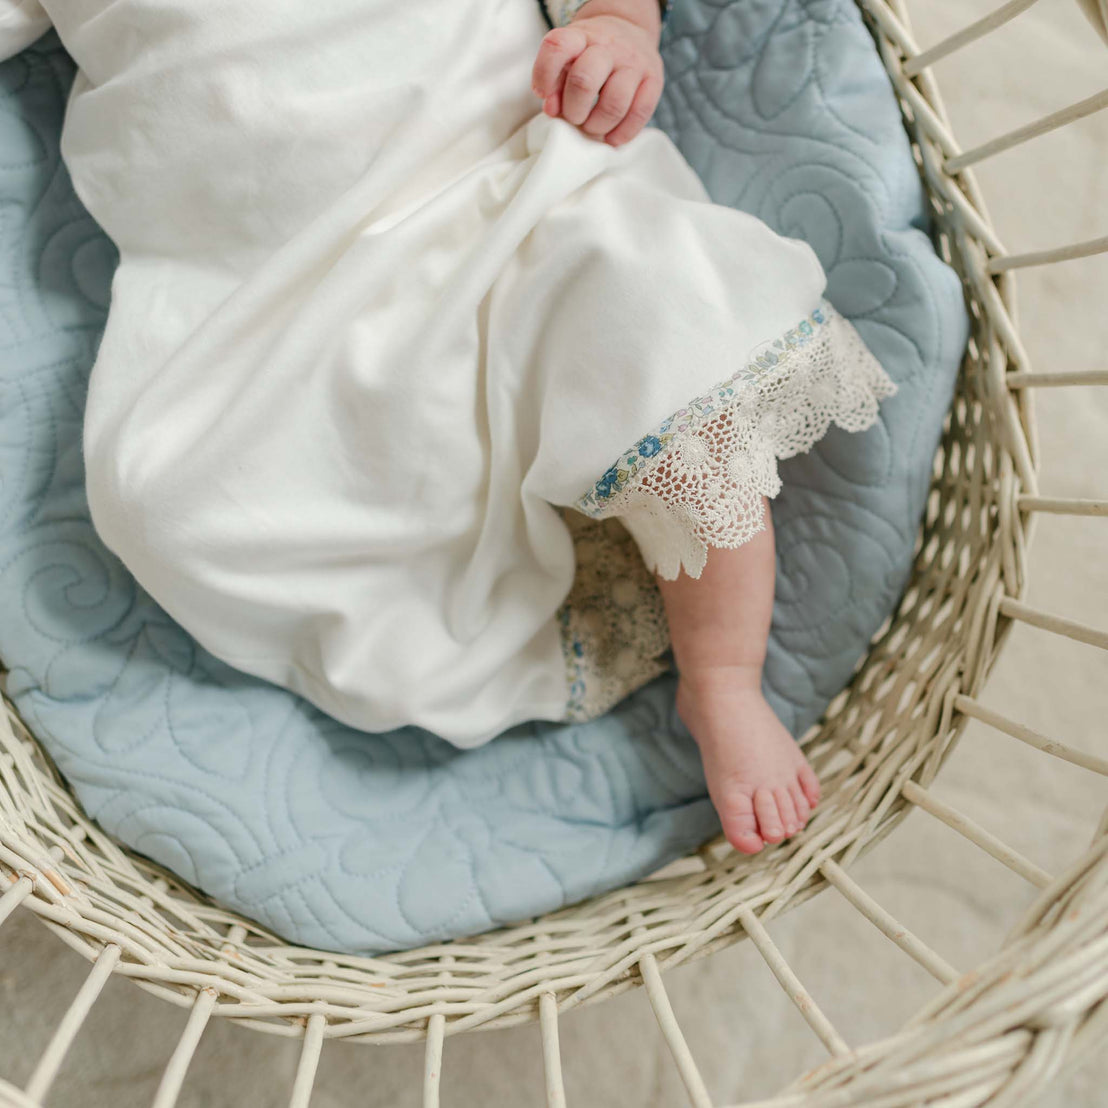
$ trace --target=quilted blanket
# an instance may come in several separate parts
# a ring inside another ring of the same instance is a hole
[[[694,746],[673,712],[671,678],[659,678],[602,719],[576,726],[524,724],[480,749],[462,752],[415,728],[371,737],[339,723],[290,693],[231,669],[204,651],[145,593],[97,539],[88,519],[80,439],[88,372],[99,342],[116,258],[110,243],[82,210],[59,159],[58,138],[73,65],[56,39],[49,37],[0,67],[0,641],[9,694],[61,767],[88,812],[117,837],[292,941],[351,951],[384,951],[469,933],[546,911],[646,874],[715,832]],[[784,463],[785,488],[773,507],[779,543],[778,595],[765,684],[779,715],[800,736],[838,692],[905,585],[933,454],[967,332],[960,288],[927,239],[924,198],[888,82],[856,9],[845,0],[686,0],[672,12],[663,44],[669,84],[655,121],[674,140],[715,200],[748,212],[813,247],[828,275],[828,298],[858,329],[900,388],[865,435],[830,432],[812,453]]]

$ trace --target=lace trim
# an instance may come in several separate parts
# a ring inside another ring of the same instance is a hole
[[[776,496],[781,487],[776,461],[809,450],[834,423],[848,431],[862,431],[876,422],[879,401],[896,393],[896,387],[853,328],[830,304],[825,301],[806,319],[761,350],[735,374],[663,421],[655,431],[640,438],[573,507],[596,520],[618,515],[637,542],[646,565],[665,579],[676,579],[682,567],[695,579],[702,573],[709,546],[735,548],[765,528],[762,498]]]

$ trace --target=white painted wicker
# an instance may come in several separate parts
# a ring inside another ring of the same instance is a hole
[[[969,718],[1094,773],[1108,775],[1108,758],[1069,748],[981,704],[980,693],[1010,628],[1018,621],[1108,651],[1108,633],[1027,606],[1026,547],[1038,513],[1108,516],[1108,501],[1062,499],[1040,493],[1031,395],[1039,387],[1108,386],[1108,370],[1032,371],[1014,319],[1014,271],[1108,251],[1108,237],[1031,254],[1010,254],[998,239],[969,166],[1108,106],[1108,90],[968,151],[955,142],[930,67],[1029,8],[1037,0],[1014,0],[925,52],[915,44],[903,0],[860,0],[898,94],[940,232],[939,246],[963,276],[974,328],[940,452],[910,588],[847,691],[836,699],[807,749],[824,783],[825,800],[803,836],[750,860],[711,843],[660,880],[647,881],[519,926],[464,941],[378,958],[358,958],[290,946],[215,905],[114,843],[84,816],[7,700],[0,731],[0,924],[18,907],[31,911],[93,965],[23,1091],[0,1080],[0,1105],[39,1106],[110,974],[120,974],[191,1012],[156,1096],[156,1108],[175,1104],[197,1043],[212,1015],[304,1041],[290,1105],[308,1105],[324,1038],[383,1043],[425,1039],[424,1105],[437,1106],[444,1036],[538,1019],[551,1108],[565,1105],[558,1045],[558,1013],[643,985],[695,1108],[709,1108],[709,1096],[668,1001],[660,971],[749,937],[832,1058],[766,1102],[764,1108],[915,1108],[922,1105],[1007,1107],[1021,1102],[1108,1036],[1108,810],[1084,855],[1057,876],[1044,871],[928,790]],[[1041,890],[995,957],[963,975],[906,929],[849,876],[853,860],[895,829],[913,807],[945,823]],[[896,1034],[852,1050],[810,996],[768,933],[772,918],[831,887],[941,983],[937,996]],[[1107,0],[1078,0],[1108,42]]]

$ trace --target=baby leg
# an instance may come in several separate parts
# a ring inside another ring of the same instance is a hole
[[[761,694],[761,680],[772,613],[775,576],[774,538],[768,503],[763,501],[766,529],[735,549],[711,548],[702,575],[695,580],[682,572],[676,580],[657,579],[665,606],[678,672],[677,711],[699,745],[711,798],[730,844],[743,853],[757,853],[766,842],[775,843],[803,828],[819,797],[819,781],[794,740]]]

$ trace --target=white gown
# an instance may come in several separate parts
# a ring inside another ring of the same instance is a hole
[[[341,721],[370,732],[415,723],[462,747],[483,743],[520,720],[587,718],[657,671],[625,660],[600,695],[583,688],[589,633],[571,633],[564,605],[578,566],[569,516],[615,517],[649,591],[649,569],[699,573],[710,545],[738,545],[756,530],[761,495],[777,492],[776,458],[810,447],[832,422],[864,429],[893,385],[849,326],[821,299],[826,279],[811,249],[730,208],[715,205],[672,142],[655,128],[614,149],[541,112],[529,75],[546,26],[533,0],[43,0],[79,70],[66,115],[62,151],[79,196],[120,249],[106,330],[91,377],[84,436],[90,511],[96,530],[151,595],[207,649],[233,666],[293,690]],[[657,591],[643,602],[657,632]]]

